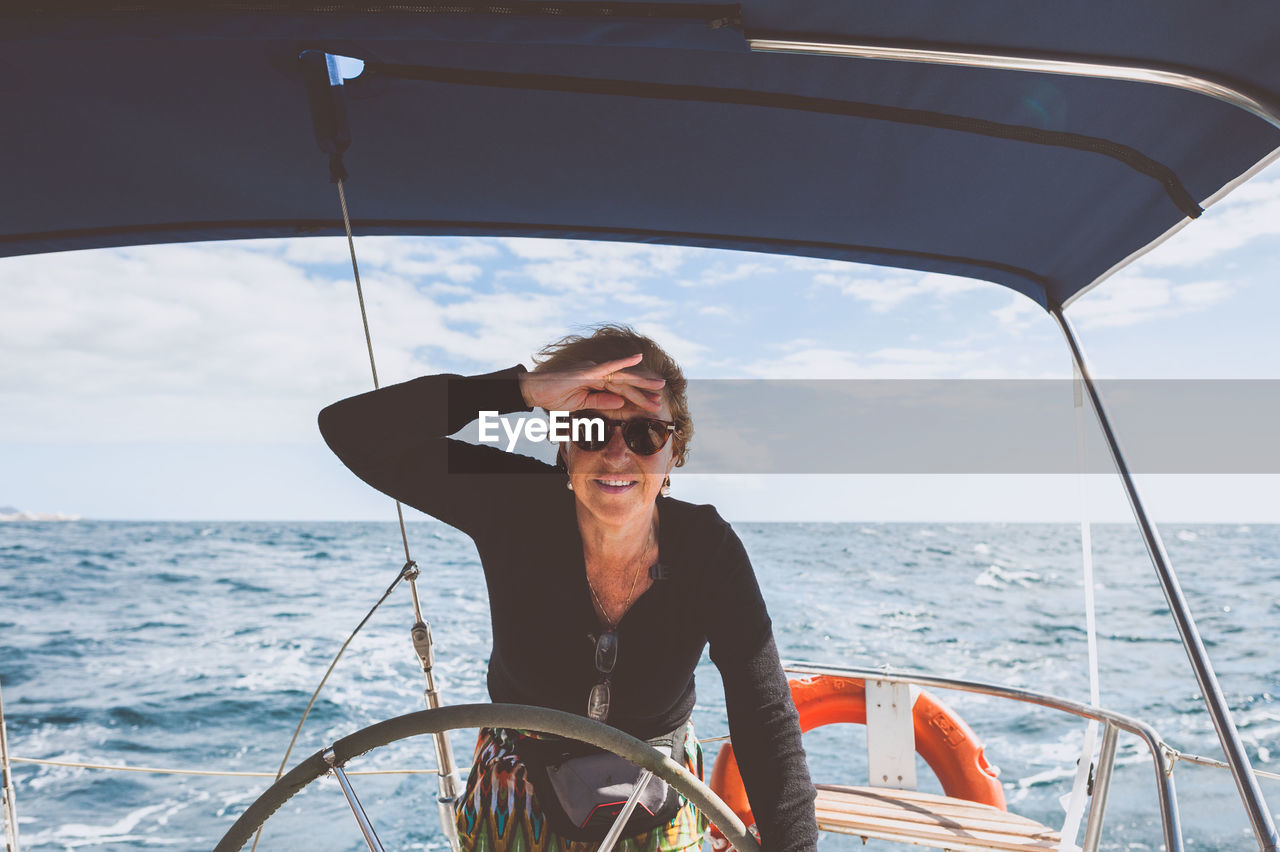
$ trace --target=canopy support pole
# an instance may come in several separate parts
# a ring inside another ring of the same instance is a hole
[[[1059,306],[1049,309],[1065,337],[1076,366],[1079,371],[1154,567],[1216,732],[1222,746],[1261,852],[1280,852],[1280,838],[1264,799],[1184,595],[1170,563],[1162,539],[1147,514],[1102,403],[1074,331]]]

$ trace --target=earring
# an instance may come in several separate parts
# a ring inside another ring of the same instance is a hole
[[[663,484],[660,489],[660,495],[664,497],[670,497],[671,485],[670,477],[668,475],[665,479]]]
[[[572,481],[567,479],[566,482],[566,489],[573,492],[574,488]]]

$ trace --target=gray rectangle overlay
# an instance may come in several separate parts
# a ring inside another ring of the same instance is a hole
[[[1086,396],[1083,400],[1086,442],[1083,463],[1076,452],[1076,383],[1067,380],[702,380],[689,382],[688,397],[695,429],[684,471],[703,474],[1013,474],[1110,473],[1115,469]],[[1280,472],[1280,380],[1109,380],[1097,384],[1131,471],[1137,473],[1228,474]],[[514,451],[549,460],[555,458],[552,444],[520,439]],[[458,437],[478,442],[474,423]]]

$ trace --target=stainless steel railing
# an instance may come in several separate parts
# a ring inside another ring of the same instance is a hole
[[[1153,759],[1165,847],[1170,852],[1184,852],[1183,839],[1172,773],[1172,751],[1150,725],[1129,716],[1045,693],[977,681],[937,676],[926,673],[828,665],[803,662],[787,662],[784,667],[788,674],[849,677],[980,694],[1037,705],[1103,723],[1101,746],[1082,852],[1097,852],[1113,773],[1118,733],[1122,731],[1136,735],[1144,742]]]

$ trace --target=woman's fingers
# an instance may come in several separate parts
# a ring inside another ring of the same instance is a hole
[[[647,377],[624,371],[621,371],[614,374],[614,378],[624,380],[628,383],[636,387],[649,390],[656,391],[660,390],[665,387],[665,379],[654,377]]]
[[[616,385],[611,385],[610,389],[621,395],[638,406],[649,411],[656,413],[660,411],[662,406],[662,399],[660,394],[625,383],[620,383]]]
[[[575,410],[585,409],[610,410],[623,407],[626,402],[626,398],[618,393],[610,391],[591,391],[586,396],[582,404],[573,406]]]
[[[588,372],[595,377],[603,377],[609,374],[637,364],[643,357],[642,353],[637,353],[623,358],[591,365]]]
[[[642,354],[637,354],[597,364],[588,362],[572,370],[525,374],[521,380],[522,394],[529,405],[557,410],[574,410],[586,408],[617,409],[631,402],[648,411],[658,412],[662,404],[661,390],[665,387],[665,380],[630,372],[642,359]]]
[[[627,370],[636,365],[643,358],[642,354],[638,353],[624,358],[592,365],[588,371],[590,375],[598,377],[605,382],[616,383],[625,382],[638,387],[653,390],[661,390],[665,385],[665,380],[659,377],[644,376]]]
[[[604,389],[618,394],[642,408],[655,413],[661,409],[662,401],[660,391],[665,385],[664,379],[641,376],[627,371],[617,371],[607,374],[602,381]]]

